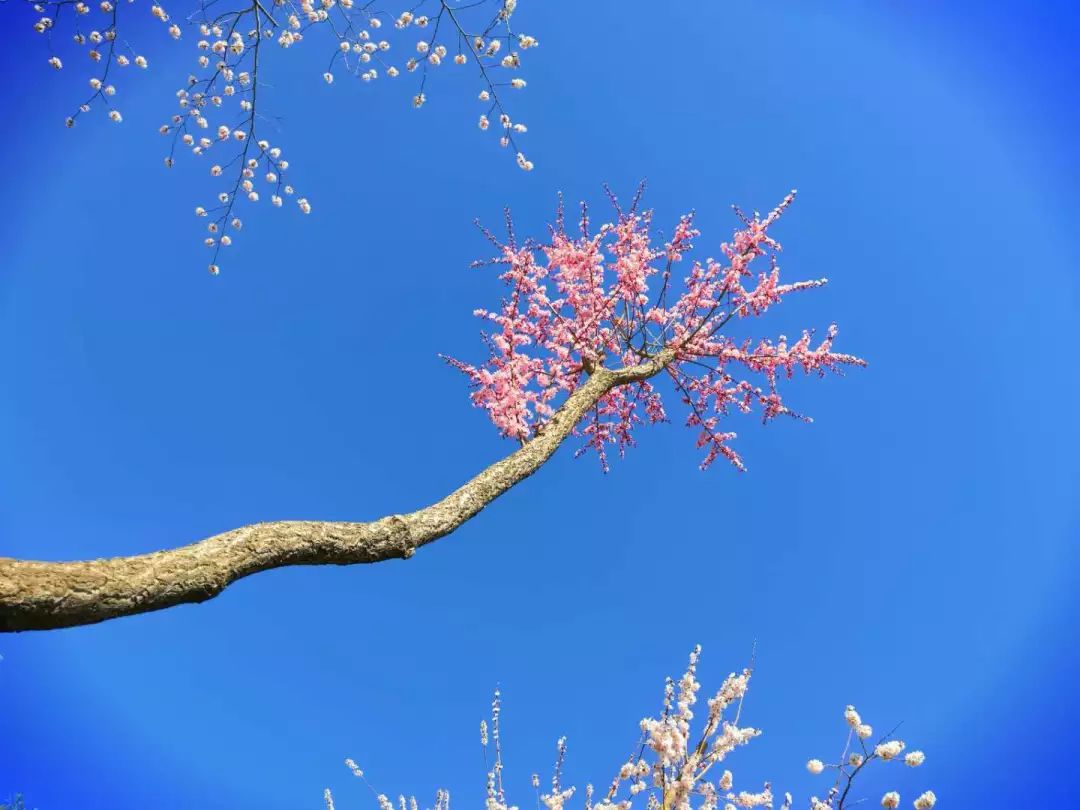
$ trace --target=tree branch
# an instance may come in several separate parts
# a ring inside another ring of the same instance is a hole
[[[449,534],[506,491],[538,470],[573,431],[574,426],[605,394],[617,387],[652,377],[672,361],[673,351],[665,350],[642,364],[617,370],[600,368],[569,397],[541,432],[515,452],[487,468],[442,500],[409,514],[389,516],[367,523],[285,521],[251,524],[175,549],[133,556],[74,562],[26,561],[0,557],[0,632],[54,629],[92,624],[123,616],[149,612],[181,604],[202,602],[217,596],[232,582],[260,571],[295,565],[348,565],[411,557],[420,547]]]

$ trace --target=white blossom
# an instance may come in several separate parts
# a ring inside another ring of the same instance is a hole
[[[905,755],[904,761],[907,766],[912,767],[917,767],[923,764],[925,760],[925,754],[921,751],[912,751]]]

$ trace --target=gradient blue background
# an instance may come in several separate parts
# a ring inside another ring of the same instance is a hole
[[[1077,149],[1080,16],[1072,3],[934,2],[521,2],[519,25],[541,38],[517,101],[537,171],[525,176],[476,126],[472,81],[438,81],[422,114],[408,110],[409,87],[321,83],[326,50],[313,39],[271,62],[283,142],[314,215],[257,209],[215,280],[208,277],[192,206],[209,198],[206,176],[186,159],[166,174],[156,133],[193,52],[147,21],[136,32],[153,64],[120,84],[121,127],[93,115],[69,133],[61,121],[85,87],[81,70],[50,71],[22,4],[0,6],[0,68],[10,81],[0,138],[4,199],[0,293],[0,555],[54,559],[137,553],[190,541],[251,521],[284,518],[365,519],[426,504],[510,449],[467,400],[464,381],[435,355],[483,356],[471,310],[498,300],[496,278],[466,265],[488,251],[471,220],[498,224],[503,204],[514,206],[520,232],[541,234],[559,190],[600,204],[603,181],[628,194],[643,175],[661,224],[694,207],[711,254],[734,226],[727,204],[767,209],[794,185],[802,196],[779,229],[788,278],[830,276],[829,288],[791,300],[758,325],[766,335],[840,323],[840,348],[869,358],[869,370],[788,386],[790,403],[818,419],[813,425],[732,420],[751,472],[698,471],[692,434],[677,423],[642,432],[639,448],[607,476],[567,451],[456,534],[406,561],[370,567],[280,570],[237,583],[212,603],[61,632],[0,637],[0,797],[21,789],[35,808],[317,808],[328,785],[342,808],[372,806],[340,759],[356,757],[381,791],[430,797],[447,786],[460,807],[479,805],[485,779],[475,730],[497,682],[505,692],[506,759],[515,802],[532,802],[529,773],[548,774],[557,735],[570,737],[569,780],[606,782],[693,643],[703,643],[706,688],[745,663],[756,639],[757,671],[746,718],[767,733],[732,761],[744,787],[766,777],[802,795],[820,785],[803,770],[806,757],[838,754],[847,701],[881,729],[903,720],[902,735],[929,753],[924,769],[896,774],[905,802],[932,786],[943,808],[1068,806],[1080,784],[1070,741],[1080,718],[1077,573]],[[870,780],[874,802],[888,782]]]

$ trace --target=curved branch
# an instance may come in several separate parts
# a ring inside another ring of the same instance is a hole
[[[454,531],[502,494],[540,468],[571,433],[575,425],[609,390],[652,377],[670,362],[674,353],[666,350],[642,364],[618,370],[599,369],[567,399],[542,432],[512,454],[490,466],[442,500],[407,515],[392,515],[367,523],[283,521],[247,525],[176,549],[133,556],[74,562],[26,561],[0,557],[0,632],[52,629],[85,625],[188,603],[202,602],[220,594],[231,582],[261,571],[293,565],[356,564],[411,557],[417,549]]]

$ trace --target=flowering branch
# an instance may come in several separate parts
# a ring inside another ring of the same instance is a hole
[[[797,369],[822,376],[865,361],[831,349],[838,332],[833,324],[815,347],[809,330],[792,344],[786,339],[736,342],[721,332],[733,320],[760,316],[791,293],[823,286],[826,278],[782,284],[776,257],[782,247],[768,233],[794,200],[794,191],[766,216],[738,214],[743,225],[721,249],[726,261],[694,262],[680,286],[672,273],[699,234],[689,214],[679,221],[670,241],[658,246],[650,233],[652,212],[638,213],[641,188],[626,212],[612,195],[617,218],[591,234],[588,211],[583,205],[578,236],[567,234],[561,205],[549,242],[517,244],[509,218],[505,242],[484,231],[500,253],[488,263],[504,267],[500,277],[510,290],[498,311],[479,309],[474,313],[492,326],[484,336],[490,356],[481,366],[446,357],[449,363],[467,375],[474,389],[473,403],[485,410],[501,435],[521,441],[542,433],[559,400],[572,393],[595,369],[611,362],[628,366],[667,355],[663,370],[689,411],[685,424],[698,430],[697,446],[706,450],[703,469],[722,456],[741,470],[744,462],[728,443],[737,435],[718,428],[731,409],[747,413],[758,407],[765,423],[783,415],[811,421],[787,407],[779,392],[779,379],[792,377]],[[660,391],[648,380],[608,391],[591,409],[588,419],[576,431],[608,470],[607,446],[614,445],[620,456],[635,443],[634,431],[640,424],[668,421]],[[770,263],[768,271],[754,273],[753,263],[765,256]],[[657,275],[661,280],[659,293],[649,296],[650,285]]]
[[[473,381],[472,402],[485,410],[501,433],[520,442],[520,448],[436,503],[407,515],[393,515],[366,523],[292,521],[252,524],[174,550],[83,562],[39,562],[0,558],[0,631],[56,628],[87,624],[213,598],[233,582],[256,572],[289,565],[356,564],[411,557],[417,549],[450,533],[506,491],[538,470],[570,435],[578,435],[607,469],[606,446],[615,445],[621,455],[634,441],[634,429],[642,423],[666,421],[666,412],[652,378],[667,375],[691,410],[685,423],[699,430],[697,445],[706,450],[703,468],[721,455],[743,470],[742,460],[728,444],[736,435],[718,429],[730,406],[745,412],[759,406],[764,422],[792,411],[783,404],[777,387],[780,376],[792,377],[796,368],[819,374],[864,361],[832,350],[835,326],[815,348],[808,333],[790,346],[786,340],[736,343],[719,332],[730,320],[760,315],[790,292],[820,286],[825,280],[780,285],[775,253],[781,247],[767,233],[793,199],[790,195],[766,217],[746,217],[730,243],[720,246],[728,262],[694,263],[683,282],[683,292],[669,305],[675,286],[671,271],[697,234],[687,216],[680,221],[671,240],[658,249],[649,239],[649,214],[618,209],[618,219],[590,236],[587,212],[583,209],[579,237],[567,236],[560,211],[549,245],[518,244],[508,220],[508,241],[497,243],[509,294],[498,311],[476,310],[494,328],[485,336],[490,358],[481,367],[447,359]],[[746,286],[754,259],[771,254],[771,269]],[[660,272],[662,289],[650,304],[648,279]],[[733,377],[735,371],[763,376],[764,386]]]
[[[478,99],[487,105],[479,118],[479,128],[486,131],[497,117],[500,146],[511,148],[521,169],[531,170],[534,164],[519,150],[514,137],[528,131],[525,125],[512,119],[498,93],[503,89],[523,89],[527,82],[517,76],[522,52],[539,45],[534,37],[514,32],[511,21],[518,0],[421,0],[395,17],[370,0],[199,0],[199,7],[186,21],[196,29],[197,68],[176,93],[179,110],[159,131],[171,140],[165,166],[175,166],[180,146],[199,159],[213,155],[210,176],[229,179],[216,193],[214,206],[195,206],[195,216],[208,219],[204,244],[213,251],[208,267],[212,275],[220,274],[219,255],[243,225],[237,210],[238,201],[259,202],[265,188],[272,206],[279,207],[297,192],[287,178],[289,164],[280,145],[272,142],[261,132],[258,90],[263,85],[261,51],[268,40],[287,50],[299,44],[312,32],[325,32],[334,45],[323,80],[332,85],[336,70],[370,84],[383,76],[393,79],[403,72],[419,72],[421,80],[411,103],[417,108],[425,105],[429,73],[447,62],[476,67],[481,86]],[[117,2],[102,0],[97,5],[105,24],[83,33],[98,13],[82,0],[28,0],[37,17],[33,28],[47,39],[50,66],[59,71],[68,57],[53,34],[71,16],[72,42],[102,68],[89,81],[92,93],[65,122],[73,128],[78,118],[100,102],[113,122],[124,121],[113,101],[118,89],[109,81],[112,65],[148,67],[148,60],[119,37]],[[403,33],[418,29],[421,33],[405,61],[393,58],[394,46],[384,26]],[[148,7],[173,39],[180,40],[185,32],[160,3]],[[306,215],[313,209],[307,197],[297,196],[296,205]],[[229,110],[234,103],[240,115]]]
[[[695,733],[695,710],[701,685],[696,677],[700,646],[691,653],[687,670],[677,683],[667,678],[660,718],[644,718],[640,723],[642,737],[632,756],[621,765],[606,792],[598,800],[592,783],[585,786],[585,810],[631,810],[643,801],[647,810],[707,810],[774,807],[772,786],[766,782],[760,791],[735,790],[733,771],[726,769],[716,775],[730,754],[763,733],[758,729],[740,724],[743,702],[749,688],[752,669],[728,675],[715,695],[708,699],[704,722]],[[837,780],[824,799],[809,797],[809,810],[844,810],[856,803],[850,800],[854,780],[872,762],[897,761],[907,745],[888,733],[870,750],[864,742],[873,733],[851,705],[843,713],[849,728],[848,741],[838,764],[827,766],[819,759],[808,760],[806,768],[816,776],[831,768],[837,771]],[[499,744],[500,693],[496,691],[492,707],[492,737],[496,741],[494,764],[488,771],[486,810],[519,810],[508,803],[502,783],[502,759]],[[538,806],[542,803],[548,810],[564,810],[576,792],[575,787],[562,785],[562,770],[567,748],[565,737],[558,739],[556,761],[550,791],[541,795],[539,775],[532,775]],[[914,810],[931,810],[937,803],[936,795],[927,789],[912,802]],[[900,793],[891,790],[882,796],[881,805],[888,810],[900,806]],[[920,751],[910,751],[902,759],[911,769],[922,765],[926,756]],[[435,810],[449,810],[449,793],[439,790]],[[344,760],[350,771],[371,787],[362,771],[352,759]],[[386,795],[375,793],[380,810],[394,810],[394,805]],[[415,797],[399,797],[400,810],[417,809]],[[486,753],[488,744],[487,723],[481,723],[481,743]],[[328,810],[334,810],[333,793],[328,789],[323,793]],[[781,810],[789,810],[794,800],[791,793],[784,794]],[[858,738],[863,753],[849,753],[852,738]]]

